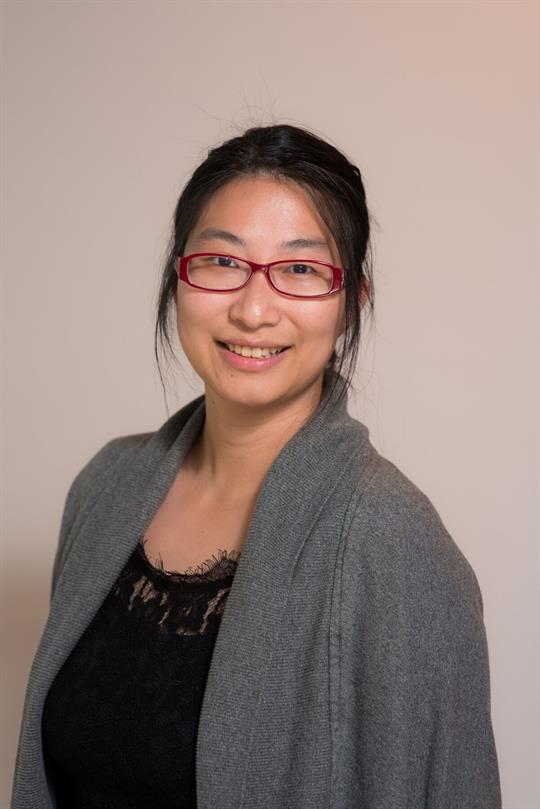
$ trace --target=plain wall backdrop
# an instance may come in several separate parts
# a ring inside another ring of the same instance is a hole
[[[210,146],[252,124],[279,121],[303,124],[335,142],[361,169],[374,218],[376,318],[365,334],[350,411],[369,426],[373,444],[425,491],[476,572],[482,591],[490,654],[493,720],[499,757],[505,809],[537,808],[538,696],[537,514],[535,504],[537,476],[536,265],[537,4],[533,2],[112,2],[21,2],[3,3],[2,92],[3,245],[2,564],[4,705],[0,807],[7,808],[26,677],[47,614],[51,568],[67,486],[88,458],[113,436],[157,429],[168,417],[153,358],[153,320],[159,276],[173,209],[182,184]],[[170,383],[170,414],[202,390],[185,363]]]

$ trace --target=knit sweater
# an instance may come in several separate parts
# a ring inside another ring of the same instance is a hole
[[[476,575],[427,496],[371,444],[366,426],[348,414],[343,379],[332,388],[328,371],[319,408],[280,451],[261,486],[215,643],[199,718],[196,747],[197,809],[486,809],[501,809],[497,758],[490,713],[489,663],[481,593]],[[201,396],[178,411],[155,432],[121,437],[108,442],[83,468],[69,489],[54,568],[51,610],[30,672],[17,758],[12,809],[55,809],[56,796],[44,759],[41,729],[44,701],[59,670],[94,617],[160,505],[205,421],[205,399]]]

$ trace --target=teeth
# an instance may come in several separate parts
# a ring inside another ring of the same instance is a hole
[[[227,348],[231,351],[244,357],[257,358],[266,358],[274,355],[283,349],[275,348],[258,347],[252,349],[245,346],[234,344],[226,343]]]

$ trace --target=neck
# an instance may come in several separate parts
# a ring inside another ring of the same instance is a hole
[[[320,401],[322,390],[322,378],[292,401],[261,407],[252,407],[224,400],[208,389],[205,394],[206,412],[204,428],[199,439],[193,449],[193,464],[197,472],[213,490],[235,496],[256,495],[272,463],[288,441],[307,421],[315,411]]]

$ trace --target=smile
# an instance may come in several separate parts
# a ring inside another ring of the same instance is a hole
[[[243,357],[252,358],[266,358],[274,355],[280,353],[285,350],[284,348],[272,347],[257,347],[251,348],[247,346],[243,346],[238,344],[224,343],[228,350]]]

